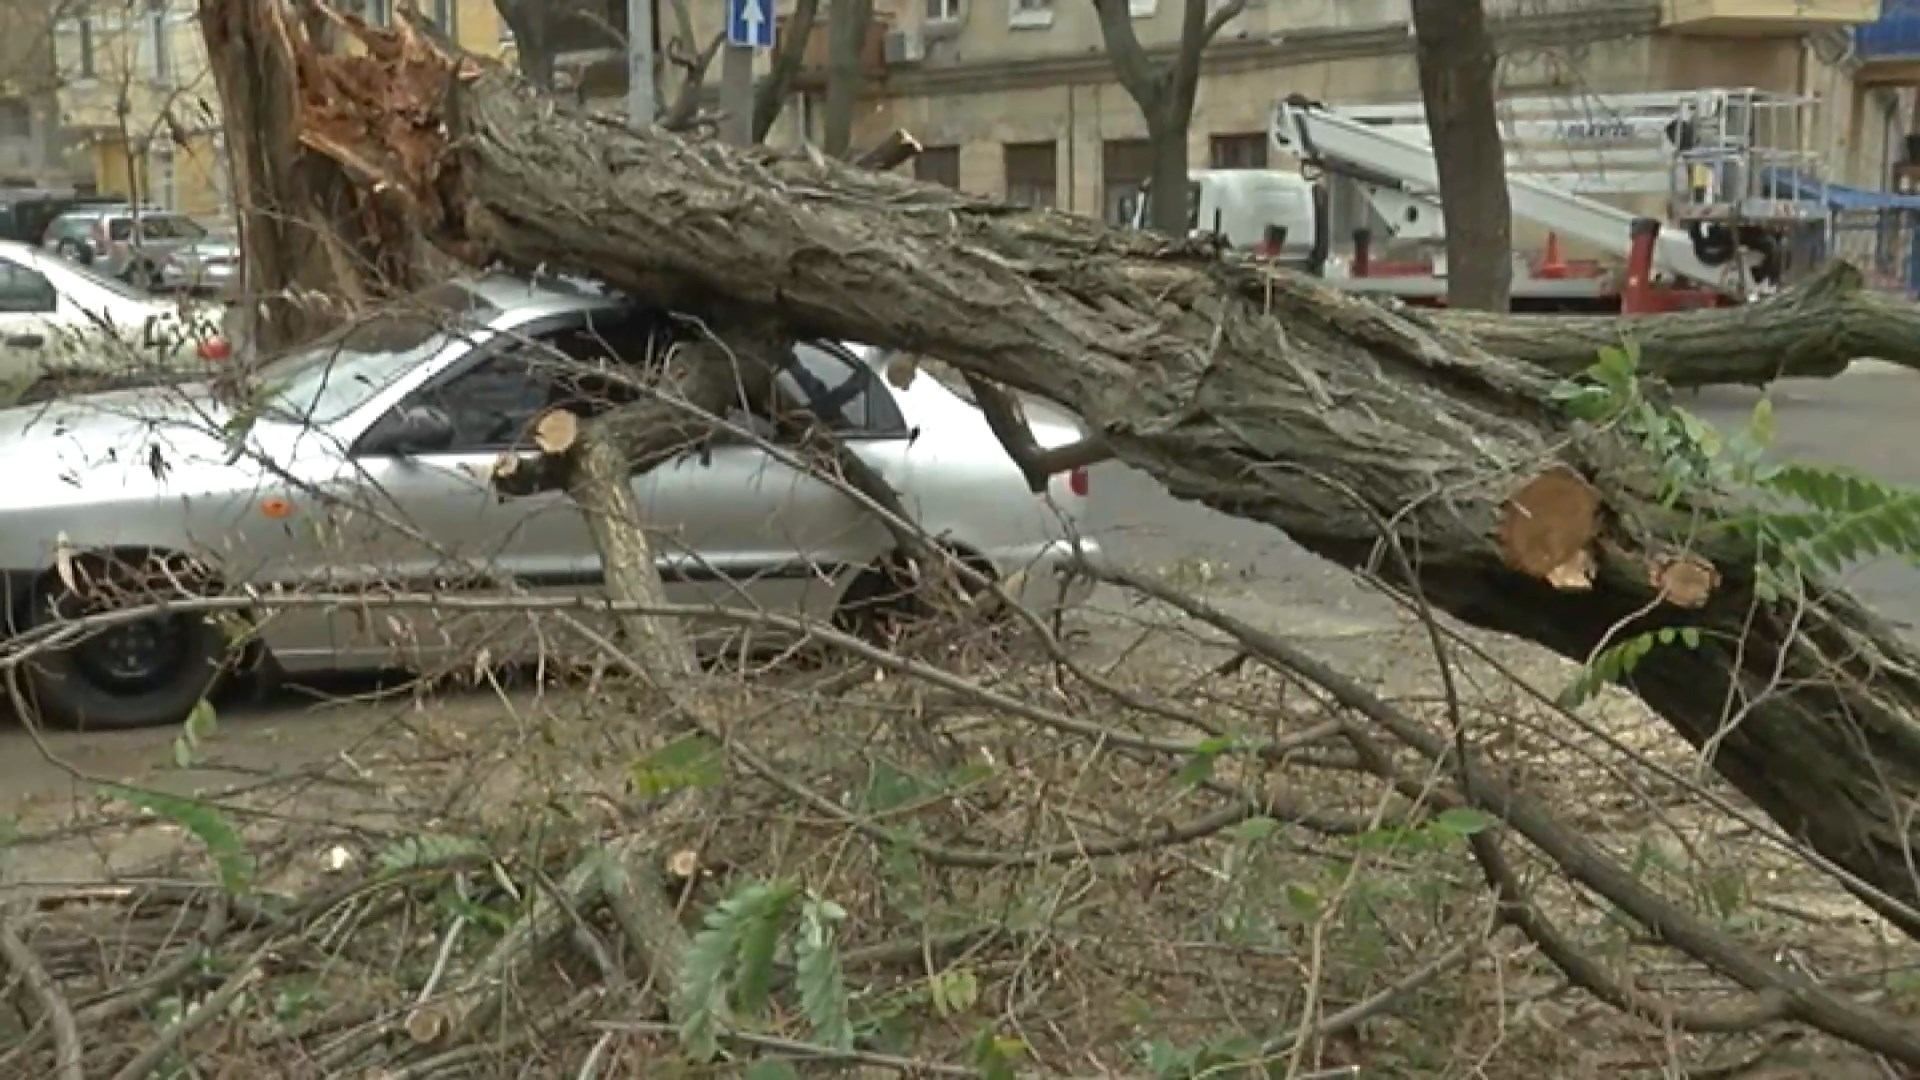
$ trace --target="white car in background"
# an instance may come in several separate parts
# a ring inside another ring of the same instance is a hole
[[[230,349],[221,334],[218,308],[193,309],[146,293],[28,245],[0,240],[0,407],[56,395],[62,385],[81,387],[119,386],[199,374],[207,362],[225,359]]]

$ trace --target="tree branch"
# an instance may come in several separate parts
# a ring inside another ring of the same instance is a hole
[[[1920,1064],[1920,1031],[1758,956],[1649,889],[1580,834],[1564,826],[1534,800],[1507,786],[1471,754],[1453,760],[1478,808],[1505,820],[1566,874],[1622,910],[1664,942],[1704,962],[1722,975],[1765,996],[1739,1019],[1747,1024],[1783,999],[1784,1015],[1908,1065]],[[1280,637],[1154,580],[1116,567],[1094,568],[1096,575],[1172,606],[1228,635],[1275,670],[1317,685],[1341,705],[1367,718],[1430,761],[1446,761],[1453,755],[1448,743],[1366,688]],[[1425,785],[1414,785],[1422,796],[1432,797]]]
[[[56,1047],[55,1072],[59,1080],[84,1080],[81,1043],[73,1012],[58,988],[27,944],[21,939],[5,917],[0,914],[0,959],[24,978],[27,987],[44,1012],[52,1031]]]
[[[1174,97],[1172,111],[1180,117],[1191,117],[1202,67],[1204,50],[1225,25],[1244,10],[1247,0],[1229,0],[1210,16],[1205,13],[1209,0],[1185,0],[1181,36],[1176,63],[1170,75]]]
[[[985,378],[967,372],[963,377],[996,437],[1023,475],[1031,491],[1037,494],[1044,492],[1051,477],[1074,468],[1085,467],[1111,458],[1111,452],[1099,436],[1092,435],[1066,446],[1049,449],[1041,448],[1024,419],[1017,398]]]
[[[879,171],[890,170],[918,156],[924,147],[907,129],[901,128],[895,130],[881,143],[858,155],[852,162],[859,167]]]
[[[1133,27],[1129,0],[1091,0],[1097,12],[1103,38],[1117,77],[1144,113],[1150,117],[1157,117],[1164,102],[1161,72],[1157,69],[1141,45]]]
[[[798,0],[785,30],[775,44],[768,75],[755,87],[752,126],[752,140],[756,143],[763,143],[781,112],[800,69],[806,47],[817,19],[819,0]]]

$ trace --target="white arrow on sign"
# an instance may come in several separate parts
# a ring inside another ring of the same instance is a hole
[[[744,0],[744,5],[742,11],[741,20],[747,31],[747,38],[750,43],[758,43],[761,39],[760,29],[765,21],[765,15],[761,6],[761,0]]]

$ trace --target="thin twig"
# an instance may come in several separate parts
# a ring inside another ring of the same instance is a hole
[[[720,1040],[745,1046],[801,1056],[823,1063],[859,1064],[891,1069],[910,1075],[931,1075],[973,1077],[979,1075],[978,1070],[918,1059],[861,1050],[841,1050],[802,1041],[737,1031],[721,1031]],[[654,1035],[678,1035],[678,1029],[671,1024],[645,1021],[596,1021],[591,1026],[604,1031]]]
[[[4,915],[0,915],[0,954],[11,968],[22,975],[30,991],[45,1013],[52,1029],[56,1048],[55,1071],[60,1080],[85,1080],[82,1065],[82,1046],[73,1013],[65,998],[32,951]]]

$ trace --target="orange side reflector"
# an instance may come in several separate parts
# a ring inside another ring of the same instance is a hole
[[[264,516],[270,519],[279,520],[293,515],[294,507],[290,500],[277,497],[270,497],[260,501],[259,508]]]

